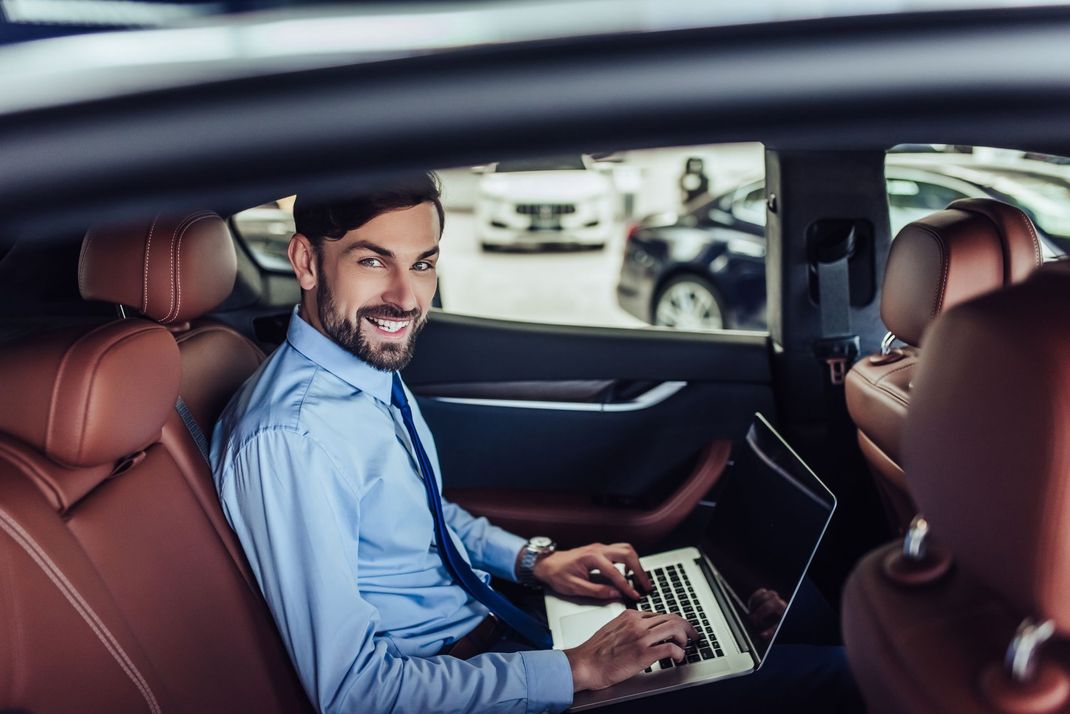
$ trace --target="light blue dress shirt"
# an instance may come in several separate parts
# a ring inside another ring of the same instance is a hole
[[[452,582],[436,550],[433,521],[409,439],[398,410],[390,406],[391,374],[372,368],[311,327],[295,310],[286,340],[236,394],[214,428],[211,455],[215,483],[225,514],[239,539],[310,699],[324,712],[557,712],[572,704],[572,676],[566,656],[555,650],[481,654],[467,661],[435,654],[474,628],[488,614],[485,607]],[[491,574],[514,580],[515,558],[526,541],[443,501],[447,525],[459,550],[488,583]],[[441,480],[434,439],[409,393],[418,433]]]

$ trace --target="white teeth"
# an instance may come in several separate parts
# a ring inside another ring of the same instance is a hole
[[[384,320],[373,318],[367,318],[372,322],[385,331],[390,332],[396,332],[406,327],[410,324],[410,321],[398,321]]]

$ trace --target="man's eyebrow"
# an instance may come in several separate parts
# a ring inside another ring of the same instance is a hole
[[[378,254],[383,257],[394,258],[395,256],[393,252],[383,247],[366,240],[362,240],[352,243],[343,250],[343,257],[348,254],[357,250],[366,249]]]
[[[439,253],[439,247],[437,244],[436,246],[422,253],[418,256],[418,260],[423,260],[427,258],[431,257]]]

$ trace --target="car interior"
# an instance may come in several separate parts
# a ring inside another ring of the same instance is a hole
[[[873,712],[1055,712],[1070,708],[1070,617],[1066,612],[1066,486],[1070,473],[1070,331],[1059,310],[1070,303],[1070,261],[1044,259],[1034,223],[1021,209],[993,199],[961,199],[891,234],[885,178],[886,152],[904,142],[935,141],[1070,156],[1064,115],[1070,86],[1060,67],[1070,13],[1051,8],[1026,11],[957,11],[667,30],[504,43],[274,69],[265,76],[219,65],[184,82],[91,98],[0,99],[0,205],[8,220],[0,247],[0,711],[312,711],[248,563],[219,505],[207,458],[213,423],[236,390],[280,343],[300,292],[295,280],[258,263],[235,226],[236,213],[302,192],[330,194],[431,167],[462,167],[581,151],[638,149],[745,140],[764,142],[768,331],[689,332],[529,323],[434,310],[404,376],[434,434],[448,498],[518,535],[550,535],[562,548],[594,541],[633,543],[641,554],[689,543],[709,519],[709,497],[757,412],[766,415],[838,498],[839,506],[809,574],[840,615],[851,668]],[[1017,61],[1012,75],[985,48],[994,42]]]

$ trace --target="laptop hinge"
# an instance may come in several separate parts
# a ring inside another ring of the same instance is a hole
[[[723,581],[715,569],[705,556],[694,559],[697,564],[703,572],[720,607],[741,651],[750,655],[754,661],[756,668],[760,665],[760,661],[756,654],[756,650],[745,629],[740,623],[736,608],[731,605],[730,598],[724,591]]]

